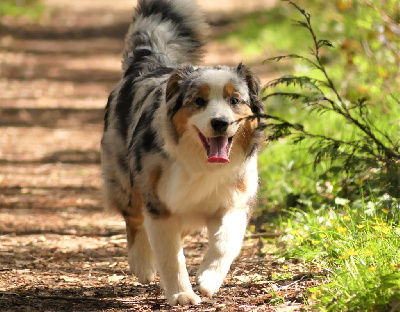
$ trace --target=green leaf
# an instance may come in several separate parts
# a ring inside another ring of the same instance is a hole
[[[306,11],[299,6],[295,3],[289,0],[284,0],[282,1],[287,2],[297,9],[307,20],[310,19],[311,15]]]
[[[307,23],[300,21],[293,21],[295,22],[294,26],[303,27],[309,29],[309,25]]]
[[[329,47],[334,48],[333,44],[328,40],[322,39],[320,40],[318,40],[317,45],[318,49],[319,48],[323,46],[325,46]]]
[[[319,86],[327,86],[326,82],[322,80],[317,79],[306,76],[300,76],[286,75],[279,78],[273,80],[266,84],[264,87],[266,89],[278,86],[278,85],[295,86],[299,86],[302,88],[307,88],[317,90],[320,94],[324,94],[323,93]]]
[[[294,54],[287,54],[289,55],[284,55],[268,58],[263,61],[263,63],[268,62],[274,61],[278,62],[284,59],[299,59],[308,63],[313,67],[319,69],[321,69],[319,65],[318,65],[314,62],[308,58],[300,55]]]

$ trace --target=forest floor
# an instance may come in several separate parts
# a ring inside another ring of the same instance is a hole
[[[99,147],[102,130],[103,110],[109,93],[120,77],[120,61],[124,36],[131,18],[133,5],[129,1],[115,0],[111,8],[109,0],[48,0],[45,14],[38,23],[3,17],[0,22],[0,244],[0,311],[296,311],[304,309],[304,296],[306,289],[321,282],[313,277],[321,272],[298,261],[284,261],[273,255],[274,244],[269,245],[257,235],[250,235],[245,239],[242,252],[233,264],[222,288],[213,298],[204,300],[199,307],[169,307],[157,284],[141,285],[129,271],[126,254],[125,226],[121,217],[107,214],[102,210]],[[245,10],[241,1],[221,1],[217,2],[200,1],[213,28],[212,35],[226,31],[232,22],[232,10]],[[222,46],[211,37],[204,63],[236,65],[243,60],[241,54]],[[185,246],[188,269],[192,278],[208,244],[203,233],[187,239]],[[266,82],[272,75],[265,66],[254,66],[255,71]],[[274,1],[254,1],[265,7],[274,5]],[[265,256],[260,251],[271,247]]]

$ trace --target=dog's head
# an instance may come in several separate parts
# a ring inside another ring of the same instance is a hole
[[[211,163],[228,163],[231,150],[233,146],[239,145],[245,154],[251,153],[254,147],[258,123],[256,119],[246,119],[244,118],[262,112],[263,108],[259,100],[259,92],[260,86],[258,78],[254,75],[248,67],[241,64],[237,68],[221,67],[200,67],[196,69],[189,67],[182,68],[172,75],[167,84],[166,95],[168,114],[168,118],[172,126],[173,134],[178,144],[182,137],[195,138],[196,143],[203,146],[205,159]]]

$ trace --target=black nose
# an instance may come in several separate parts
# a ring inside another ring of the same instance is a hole
[[[229,123],[229,121],[225,118],[215,118],[211,120],[211,125],[215,132],[222,133],[226,131],[228,127]]]

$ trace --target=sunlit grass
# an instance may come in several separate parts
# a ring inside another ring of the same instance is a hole
[[[19,17],[23,16],[29,19],[36,20],[42,15],[44,8],[40,0],[20,0],[22,1],[14,0],[0,0],[0,18],[5,15],[6,16],[10,16]]]
[[[290,9],[285,6],[279,6],[267,11],[254,12],[248,15],[236,19],[231,31],[216,38],[222,42],[242,51],[247,61],[260,58],[261,57],[270,56],[274,53],[281,51],[287,51],[293,47],[293,39],[295,38],[298,49],[306,48],[306,35],[302,33],[299,29],[293,29],[286,19]]]
[[[378,311],[388,309],[390,305],[400,298],[400,226],[395,220],[399,219],[400,210],[399,203],[395,200],[384,197],[376,201],[364,203],[363,209],[352,209],[345,204],[329,209],[324,208],[316,209],[309,207],[305,210],[293,209],[289,211],[293,218],[281,219],[280,227],[284,234],[281,241],[286,252],[285,257],[300,257],[320,267],[328,273],[328,280],[326,284],[310,290],[309,302],[313,304],[318,304],[319,309],[331,311],[348,310],[369,310]],[[337,203],[345,203],[339,199]]]

